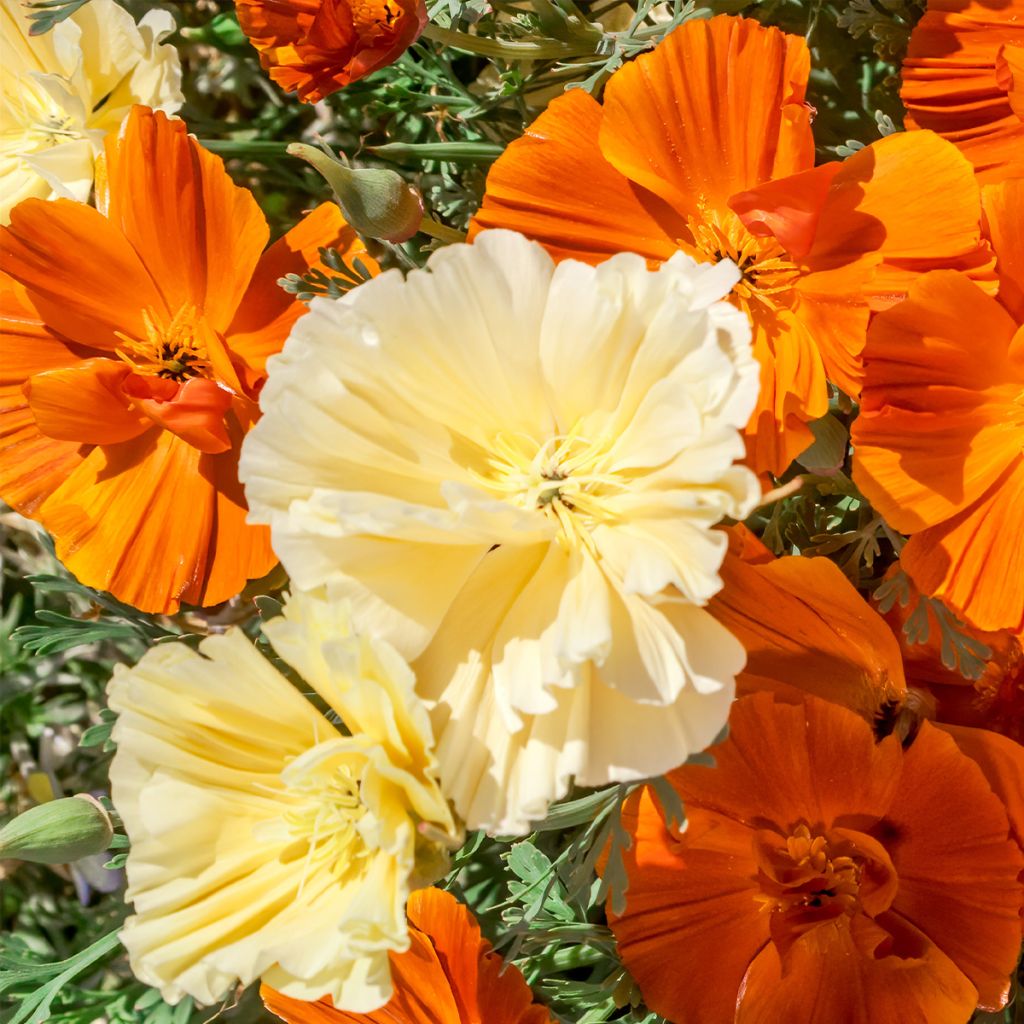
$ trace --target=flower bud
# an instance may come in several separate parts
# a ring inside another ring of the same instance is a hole
[[[113,827],[108,813],[97,800],[85,793],[72,797],[59,799],[40,804],[22,813],[0,828],[0,857],[46,864],[59,864],[72,862],[107,849],[113,836]]]
[[[319,149],[305,144],[295,143],[288,146],[287,152],[308,162],[321,173],[333,190],[346,220],[361,236],[399,242],[409,239],[419,230],[423,215],[423,204],[418,192],[396,172],[384,169],[353,169]]]

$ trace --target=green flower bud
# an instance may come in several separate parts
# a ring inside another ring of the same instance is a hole
[[[419,231],[423,215],[423,204],[418,192],[397,173],[386,169],[352,169],[321,150],[305,144],[293,143],[287,147],[287,152],[308,162],[321,173],[333,190],[346,221],[362,236],[396,242],[406,241]]]
[[[107,849],[113,836],[113,827],[108,813],[97,800],[85,793],[72,797],[59,799],[38,805],[22,813],[0,828],[0,858],[20,860],[46,864],[60,864],[72,862]]]

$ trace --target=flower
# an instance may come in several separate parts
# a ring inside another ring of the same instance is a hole
[[[658,264],[680,249],[703,263],[732,258],[743,271],[730,299],[750,316],[761,374],[760,400],[746,430],[750,463],[760,472],[780,473],[813,440],[806,422],[825,415],[828,405],[827,377],[854,396],[859,389],[860,355],[870,310],[893,303],[920,271],[952,265],[989,279],[990,256],[980,238],[980,200],[970,165],[951,145],[928,133],[897,134],[880,140],[844,161],[815,167],[810,109],[804,100],[811,59],[804,40],[750,20],[725,15],[683,23],[653,50],[618,70],[606,85],[603,106],[580,89],[562,95],[493,165],[470,238],[483,228],[510,227],[542,242],[556,256],[596,262],[625,249]]]
[[[260,977],[288,996],[309,1000],[329,994],[335,1004],[360,1013],[375,1010],[392,997],[388,955],[410,947],[404,907],[412,886],[429,884],[446,871],[446,847],[461,841],[438,782],[429,718],[414,692],[412,672],[391,646],[353,631],[345,604],[326,594],[293,594],[280,617],[263,628],[273,647],[338,718],[318,710],[236,628],[201,641],[198,653],[179,642],[153,647],[133,669],[118,665],[108,688],[109,706],[119,715],[112,735],[118,747],[111,766],[112,799],[130,838],[127,898],[135,907],[120,936],[135,974],[174,1003],[186,994],[207,1004],[223,997],[237,981],[247,984]]]
[[[241,27],[259,52],[261,64],[275,82],[288,92],[297,92],[300,101],[313,103],[395,61],[419,36],[428,20],[425,3],[421,0],[236,0],[236,10]]]
[[[550,1024],[552,1019],[545,1007],[533,1002],[532,995],[519,970],[494,953],[468,909],[443,889],[431,888],[412,892],[408,905],[410,949],[390,956],[394,993],[388,1004],[376,1013],[354,1014],[338,1010],[326,999],[313,1003],[292,999],[264,985],[260,992],[267,1007],[288,1024]]]
[[[900,649],[888,627],[832,561],[822,557],[788,556],[776,559],[743,525],[728,529],[730,549],[720,569],[724,587],[711,600],[707,609],[742,643],[747,652],[747,662],[736,682],[739,696],[769,690],[791,698],[809,694],[845,705],[887,733],[906,708],[907,694]]]
[[[900,1024],[907,1020],[963,1022],[977,1005],[993,1009],[1005,1006],[1020,947],[1024,854],[1015,838],[1024,819],[1020,783],[1024,778],[1024,749],[999,736],[972,729],[966,742],[926,722],[906,749],[895,734],[877,742],[869,725],[849,709],[807,695],[791,705],[775,694],[760,693],[737,700],[730,715],[730,736],[711,750],[716,767],[682,766],[667,777],[687,805],[686,830],[668,829],[649,786],[632,795],[622,818],[634,841],[624,857],[629,880],[624,914],[609,916],[621,956],[652,1010],[679,1024],[767,1024],[779,1021],[830,1024],[839,1017],[850,1024]]]
[[[231,182],[220,159],[202,149],[180,122],[136,106],[119,141],[112,134],[106,143],[109,186],[101,191],[101,211],[64,200],[26,200],[15,209],[10,227],[0,230],[0,302],[0,498],[49,529],[62,562],[83,582],[149,612],[173,612],[181,601],[209,606],[236,595],[248,578],[263,576],[275,563],[266,530],[245,526],[246,507],[236,473],[241,438],[258,414],[256,402],[267,356],[276,351],[306,306],[274,285],[279,277],[317,263],[317,246],[333,246],[350,256],[360,246],[333,203],[320,207],[263,253],[269,229],[252,195]]]
[[[520,833],[566,790],[571,775],[583,786],[642,777],[670,768],[681,749],[697,750],[712,740],[724,722],[743,651],[702,607],[717,589],[726,538],[710,528],[724,516],[743,518],[759,499],[756,477],[733,461],[742,455],[740,429],[756,400],[757,376],[745,317],[720,299],[737,279],[733,265],[699,267],[682,253],[656,273],[627,253],[594,268],[570,260],[556,267],[541,247],[509,232],[490,232],[473,245],[451,245],[433,254],[425,271],[385,273],[337,302],[315,302],[274,361],[260,401],[264,416],[244,446],[241,469],[253,521],[270,524],[275,549],[296,586],[310,588],[334,581],[349,595],[359,616],[414,662],[418,692],[431,705],[442,772],[469,827]]]
[[[901,552],[901,565],[923,594],[936,596],[978,629],[1024,631],[1024,547],[1017,541],[1024,532],[1024,252],[1020,227],[1024,220],[1024,178],[983,189],[987,228],[998,260],[999,296],[993,299],[962,274],[943,270],[924,275],[911,289],[907,299],[874,319],[865,350],[865,376],[860,415],[853,425],[854,479],[861,491],[894,528],[912,536]]]
[[[1024,637],[1005,630],[990,632],[975,629],[965,624],[957,624],[956,629],[975,652],[979,648],[979,663],[971,679],[963,674],[963,655],[953,651],[946,639],[934,603],[926,601],[904,573],[905,603],[895,599],[883,615],[898,640],[908,684],[929,698],[934,705],[930,714],[939,721],[995,730],[1020,743],[1024,743]],[[896,562],[886,576],[891,578],[901,571]],[[920,635],[926,628],[927,635],[923,640]],[[908,634],[908,629],[914,634],[913,641]]]
[[[45,34],[30,37],[28,12],[21,0],[2,0],[0,7],[0,90],[2,94],[3,126],[0,141],[0,224],[8,224],[12,208],[27,197],[64,197],[86,202],[93,185],[95,163],[109,131],[117,131],[134,103],[141,103],[172,114],[184,101],[180,88],[181,71],[176,47],[160,42],[176,28],[172,15],[164,10],[150,10],[138,24],[115,0],[93,0]]]
[[[1024,0],[1006,0],[997,4],[989,0],[929,0],[926,11],[912,32],[901,72],[901,97],[907,110],[906,127],[933,130],[957,145],[975,167],[981,182],[994,183],[1013,177],[1024,176]]]

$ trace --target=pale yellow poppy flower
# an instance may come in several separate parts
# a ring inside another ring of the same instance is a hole
[[[330,995],[337,1006],[364,1013],[387,1003],[391,993],[388,953],[409,947],[405,906],[411,888],[434,882],[446,869],[447,853],[461,838],[438,782],[429,718],[414,691],[410,668],[390,646],[353,632],[345,606],[322,595],[297,594],[264,630],[276,652],[308,685],[317,704],[306,697],[237,629],[203,640],[198,654],[181,642],[156,646],[134,668],[118,667],[108,687],[109,706],[119,715],[113,734],[118,746],[111,768],[112,799],[132,842],[127,862],[128,899],[135,907],[121,934],[134,973],[174,1003],[186,994],[210,1004],[257,978],[300,1000]]]
[[[28,10],[20,0],[0,0],[0,225],[9,223],[11,209],[25,198],[68,198],[87,202],[94,179],[96,161],[108,132],[118,130],[133,104],[143,104],[170,114],[177,111],[182,102],[180,60],[174,45],[160,43],[176,26],[168,11],[150,10],[137,25],[129,13],[112,0],[93,0],[43,35],[29,36]]]
[[[245,442],[240,466],[253,522],[270,523],[274,548],[299,588],[337,584],[366,628],[386,637],[413,663],[418,691],[431,706],[442,772],[457,809],[470,825],[501,833],[523,832],[570,784],[598,785],[663,773],[711,742],[725,723],[744,649],[703,607],[718,590],[727,537],[711,528],[724,517],[746,517],[760,497],[756,477],[742,465],[741,429],[755,404],[759,380],[746,317],[723,300],[739,276],[734,264],[698,265],[681,253],[655,272],[637,255],[621,254],[594,268],[569,260],[556,266],[541,247],[512,232],[489,231],[471,245],[452,245],[433,254],[425,271],[387,272],[336,301],[315,300],[269,368],[261,403],[264,415]]]

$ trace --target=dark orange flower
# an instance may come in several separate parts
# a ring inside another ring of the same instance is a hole
[[[703,263],[731,257],[744,274],[732,297],[752,318],[755,353],[761,365],[761,399],[747,429],[748,455],[756,470],[780,473],[812,440],[807,423],[827,411],[826,376],[854,395],[859,389],[860,355],[870,311],[893,303],[921,270],[952,266],[989,278],[991,259],[980,235],[980,199],[970,165],[953,147],[930,133],[897,134],[881,140],[844,161],[815,167],[810,109],[804,100],[811,59],[804,40],[742,18],[722,16],[683,24],[653,50],[618,70],[608,82],[602,105],[579,89],[558,97],[520,139],[511,144],[489,173],[484,201],[470,231],[504,226],[541,241],[556,256],[597,262],[618,251],[635,251],[657,264],[681,249]]]
[[[264,253],[269,227],[250,193],[233,185],[221,161],[188,136],[184,122],[135,106],[120,139],[107,137],[107,185],[100,190],[101,211],[72,201],[26,200],[14,209],[10,226],[0,232],[0,339],[0,498],[39,522],[54,536],[58,556],[81,581],[149,612],[173,612],[181,601],[205,606],[225,600],[275,565],[267,528],[245,525],[247,509],[237,475],[238,447],[255,418],[267,357],[278,351],[305,306],[275,284],[284,273],[303,272],[316,263],[318,245],[353,252],[362,247],[333,204],[322,205]]]
[[[378,1011],[361,1014],[335,1009],[329,997],[313,1003],[285,996],[265,985],[260,990],[267,1008],[289,1024],[551,1024],[552,1019],[546,1007],[533,1002],[532,993],[518,970],[492,951],[468,909],[443,890],[432,888],[413,892],[408,902],[410,948],[402,954],[389,953],[394,992],[390,1001]]]
[[[288,92],[297,92],[300,100],[313,103],[395,61],[418,37],[427,23],[428,18],[424,0],[236,0],[236,12],[242,29],[259,52],[261,63],[275,82]]]
[[[976,1006],[1003,1007],[1020,947],[1024,854],[1014,837],[1021,821],[1024,748],[981,730],[965,730],[965,741],[925,722],[906,749],[894,734],[878,742],[867,722],[846,708],[806,695],[796,704],[762,692],[739,700],[732,707],[729,738],[712,749],[716,767],[683,766],[667,776],[687,807],[686,831],[668,830],[652,789],[646,787],[630,797],[623,819],[635,842],[625,855],[629,880],[625,913],[609,917],[621,954],[650,1008],[678,1024],[776,1024],[782,1020],[812,1024],[903,1024],[908,1020],[962,1024]]]
[[[774,558],[749,530],[741,526],[729,529],[730,549],[721,569],[723,588],[708,604],[708,610],[742,642],[747,652],[747,664],[736,680],[738,696],[766,690],[797,699],[805,692],[847,706],[887,732],[905,707],[907,695],[900,649],[889,628],[834,563],[825,558],[792,557]]]
[[[936,596],[979,629],[1024,632],[1024,448],[1024,206],[1024,178],[983,189],[987,229],[998,259],[999,297],[993,299],[962,274],[949,271],[928,273],[912,286],[907,299],[873,319],[865,351],[865,374],[860,414],[853,426],[854,478],[863,493],[894,528],[912,536],[901,553],[901,565],[923,593]]]
[[[1010,177],[1024,176],[1024,0],[929,0],[926,12],[912,32],[902,71],[902,98],[907,110],[906,127],[934,130],[958,146],[974,165],[981,181],[992,184]]]
[[[1006,630],[991,632],[964,626],[961,631],[970,639],[988,648],[990,655],[985,660],[983,672],[974,680],[968,679],[952,664],[947,664],[951,652],[943,653],[943,633],[933,608],[928,604],[921,606],[919,593],[910,581],[907,605],[893,602],[883,617],[899,641],[906,680],[909,686],[928,695],[934,703],[929,715],[939,721],[995,730],[1020,743],[1024,743],[1024,645],[1021,637]],[[928,633],[925,642],[911,642],[903,628],[912,615],[926,617]],[[889,575],[899,570],[897,563]]]

